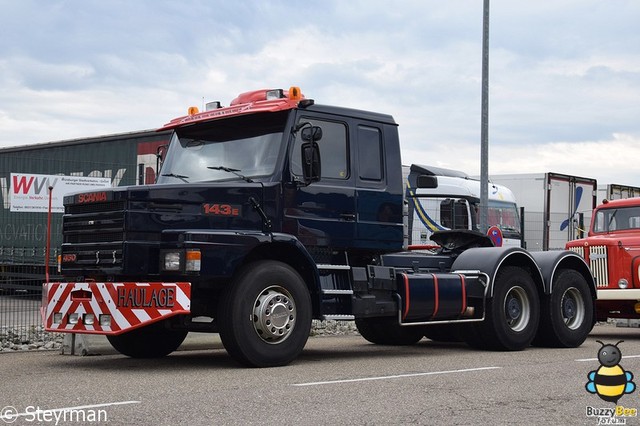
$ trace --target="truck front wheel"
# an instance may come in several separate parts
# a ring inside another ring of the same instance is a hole
[[[269,367],[286,365],[296,358],[302,351],[310,333],[312,313],[310,296],[304,281],[294,269],[284,263],[276,261],[260,261],[247,265],[234,280],[221,298],[218,310],[218,317],[220,336],[226,350],[237,361],[250,367]]]
[[[505,350],[509,351],[522,350],[530,345],[536,334],[540,316],[540,305],[538,293],[532,277],[522,268],[509,266],[503,268],[497,275],[494,285],[494,293],[492,299],[487,301],[485,320],[472,326],[465,330],[466,340],[471,346],[493,350]]]
[[[591,293],[585,279],[579,272],[569,269],[564,269],[559,271],[553,282],[552,293],[542,300],[540,326],[536,337],[532,343],[537,346],[558,347],[577,347],[583,343],[592,329],[594,323],[593,319],[594,311]]]
[[[186,330],[174,330],[167,328],[164,320],[156,323],[118,335],[107,336],[107,339],[114,348],[121,354],[134,358],[156,358],[163,357],[174,351],[182,344],[188,333]]]

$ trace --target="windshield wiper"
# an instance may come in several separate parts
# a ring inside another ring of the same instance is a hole
[[[188,176],[177,174],[171,173],[167,173],[165,174],[161,174],[161,176],[168,177],[172,177],[177,178],[182,180],[183,182],[188,183]]]
[[[616,209],[611,216],[608,222],[607,227],[607,232],[610,232],[611,226],[612,223],[618,211],[617,209]]]
[[[236,169],[223,166],[211,166],[206,168],[216,170],[221,170],[235,175],[240,178],[249,183],[255,182],[251,179],[239,173],[241,171],[240,169]]]

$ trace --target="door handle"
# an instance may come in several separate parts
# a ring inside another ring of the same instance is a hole
[[[357,216],[353,213],[343,213],[341,214],[340,215],[341,219],[345,220],[346,221],[355,221],[356,217]]]

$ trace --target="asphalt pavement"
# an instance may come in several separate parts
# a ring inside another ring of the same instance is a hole
[[[356,425],[560,425],[639,424],[640,391],[628,383],[640,384],[640,329],[597,325],[583,346],[571,349],[531,348],[518,352],[478,351],[459,343],[439,343],[424,339],[414,346],[400,347],[372,345],[357,335],[312,337],[299,358],[286,367],[258,369],[241,367],[223,350],[217,335],[192,332],[179,350],[162,359],[131,359],[114,352],[103,337],[91,336],[86,344],[94,356],[68,356],[56,351],[35,351],[0,354],[0,423],[12,421],[17,425],[45,424],[156,425]],[[599,395],[588,391],[589,374],[600,369],[598,354],[603,345],[597,341],[618,345],[622,355],[619,365],[634,376],[626,383],[628,389],[619,392],[617,404],[603,400]],[[71,414],[91,416],[100,413],[101,418],[68,418]]]

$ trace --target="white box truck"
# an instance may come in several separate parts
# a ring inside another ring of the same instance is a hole
[[[584,230],[589,225],[593,209],[597,206],[597,180],[595,179],[550,172],[544,173],[495,175],[490,175],[490,181],[496,184],[504,185],[512,190],[519,206],[524,208],[524,234],[525,248],[531,251],[564,249],[566,243],[583,235]]]
[[[599,184],[597,188],[597,201],[598,205],[602,203],[604,199],[609,200],[624,199],[636,197],[640,197],[640,187],[631,186],[618,184]]]

